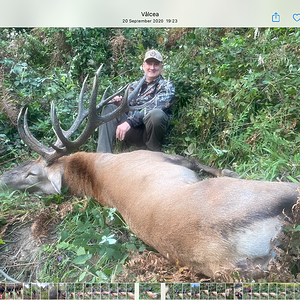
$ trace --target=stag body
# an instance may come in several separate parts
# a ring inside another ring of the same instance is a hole
[[[96,89],[94,83],[92,100],[86,128],[81,136],[73,143],[68,140],[74,129],[64,132],[60,129],[54,109],[52,109],[53,126],[59,140],[49,148],[42,145],[30,134],[25,113],[23,130],[19,117],[18,127],[20,135],[25,142],[42,156],[37,161],[24,163],[15,169],[7,172],[0,177],[0,186],[48,194],[59,193],[63,187],[69,187],[69,192],[81,196],[92,196],[103,205],[114,207],[119,211],[133,232],[147,244],[153,247],[172,262],[191,267],[208,276],[212,276],[223,267],[241,266],[245,267],[246,259],[251,257],[254,263],[266,264],[271,256],[270,240],[274,238],[280,228],[278,216],[282,216],[282,209],[289,213],[298,196],[298,185],[291,183],[277,183],[254,181],[223,177],[200,181],[195,170],[203,169],[215,175],[221,174],[220,170],[211,169],[197,162],[192,162],[180,156],[169,155],[157,152],[139,151],[119,154],[89,153],[81,152],[68,156],[62,155],[74,151],[74,147],[85,142],[88,136],[102,123],[125,111],[128,107],[122,104],[115,114],[100,117],[96,115]],[[80,121],[76,122],[76,128],[88,114],[78,112]]]
[[[192,170],[176,164],[160,153],[150,153],[146,151],[138,151],[119,155],[78,153],[69,157],[64,167],[63,183],[74,193],[93,197],[103,205],[115,207],[121,214],[126,222],[136,235],[173,262],[185,266],[189,266],[207,275],[211,276],[222,267],[229,267],[233,264],[244,267],[247,258],[252,258],[254,263],[266,264],[271,257],[270,240],[275,237],[280,227],[280,223],[277,217],[285,207],[286,213],[297,200],[297,185],[290,183],[278,183],[251,181],[229,178],[217,178],[201,181]],[[80,168],[76,168],[76,174],[73,166],[80,164]]]
[[[69,192],[76,195],[93,197],[103,205],[114,207],[119,211],[132,231],[147,244],[153,247],[172,262],[185,266],[189,266],[207,275],[211,276],[222,267],[229,267],[233,265],[244,267],[247,258],[252,258],[254,263],[266,264],[271,256],[270,240],[276,236],[281,226],[277,216],[281,214],[283,208],[288,212],[297,199],[297,189],[298,185],[290,183],[278,183],[254,181],[222,177],[201,181],[193,170],[184,166],[186,160],[182,157],[182,165],[174,157],[162,153],[145,151],[135,151],[130,153],[116,154],[91,153],[79,152],[67,157],[62,157],[50,166],[47,173],[52,175],[43,186],[53,186],[51,193],[55,193],[65,186],[69,187]]]

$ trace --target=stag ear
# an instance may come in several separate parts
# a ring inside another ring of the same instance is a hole
[[[50,167],[48,167],[48,180],[51,182],[52,186],[55,190],[57,194],[59,194],[61,193],[62,183],[63,169],[59,168],[55,168],[53,169]]]
[[[57,193],[58,194],[62,193],[61,192],[62,183],[62,179],[61,176],[57,176],[57,174],[53,175],[55,176],[51,175],[50,174],[49,179],[52,185]]]

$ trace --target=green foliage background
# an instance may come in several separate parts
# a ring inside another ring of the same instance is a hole
[[[1,172],[18,165],[20,162],[36,156],[20,140],[15,126],[18,110],[26,104],[29,109],[30,129],[39,140],[44,141],[44,137],[53,140],[49,115],[51,100],[56,106],[64,128],[69,128],[76,116],[77,100],[84,77],[88,75],[92,78],[97,68],[104,62],[104,69],[101,76],[100,95],[107,86],[111,85],[111,93],[127,83],[139,79],[142,75],[141,65],[145,52],[149,49],[154,48],[162,52],[164,59],[164,76],[172,79],[176,87],[176,102],[170,132],[166,139],[164,147],[164,152],[196,157],[206,164],[220,168],[230,167],[244,178],[270,180],[297,181],[300,175],[299,137],[300,87],[300,28],[125,28],[119,29],[105,28],[0,28],[0,156]],[[96,133],[82,149],[86,151],[96,151]],[[78,256],[87,254],[90,249],[76,249]],[[85,216],[85,220],[94,219],[92,211],[89,216]],[[63,244],[65,248],[69,251],[72,247]],[[46,277],[50,282],[53,278]],[[122,251],[116,247],[115,251]]]

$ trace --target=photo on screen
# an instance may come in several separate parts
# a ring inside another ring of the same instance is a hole
[[[299,115],[300,29],[289,27],[268,28],[204,27],[106,27],[1,27],[0,35],[0,299],[261,299],[299,299],[299,228]]]

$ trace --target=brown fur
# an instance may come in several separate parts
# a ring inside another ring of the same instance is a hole
[[[297,199],[296,184],[272,183],[225,178],[217,178],[199,182],[194,172],[181,166],[165,161],[163,156],[145,151],[139,151],[120,155],[104,154],[78,153],[68,157],[64,157],[64,184],[68,185],[72,193],[83,196],[91,196],[98,200],[101,204],[116,207],[130,227],[143,241],[156,249],[162,254],[175,263],[190,266],[210,276],[222,267],[231,268],[239,261],[239,253],[234,244],[236,230],[244,231],[256,221],[277,217],[285,207],[288,212]],[[270,258],[257,260],[262,263]]]
[[[81,196],[91,196],[97,193],[97,178],[94,165],[94,161],[98,154],[94,153],[94,155],[85,153],[81,153],[78,155],[73,155],[68,157],[64,157],[59,160],[63,160],[64,168],[63,185],[69,187],[70,193],[75,194]]]

